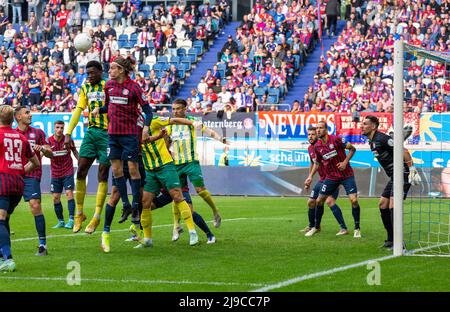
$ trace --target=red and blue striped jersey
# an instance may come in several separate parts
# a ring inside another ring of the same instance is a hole
[[[347,165],[345,170],[342,171],[338,169],[337,164],[345,160],[346,156],[345,149],[346,145],[339,136],[332,135],[328,135],[325,142],[319,139],[314,146],[316,157],[316,161],[325,169],[326,179],[337,181],[344,180],[354,175],[353,169],[351,168],[350,164]]]
[[[40,129],[29,126],[25,131],[21,131],[18,127],[16,130],[23,135],[24,135],[30,144],[32,149],[34,150],[34,146],[37,145],[47,145],[45,133]],[[35,169],[31,172],[27,174],[25,174],[25,177],[35,178],[40,180],[42,175],[42,157],[41,153],[36,153],[37,156],[39,160],[40,166]]]
[[[142,107],[148,104],[148,99],[139,84],[129,78],[121,84],[113,80],[108,81],[105,86],[105,104],[108,108],[108,117],[109,121],[108,128],[108,134],[117,135],[138,135],[139,131],[138,120],[141,115],[140,105]]]
[[[29,159],[33,157],[35,153],[33,151],[30,144],[24,136],[9,126],[0,127],[0,195],[22,195],[24,188],[24,180],[23,180],[25,165]]]
[[[323,165],[319,165],[318,169],[319,181],[321,182],[325,180],[326,178],[326,174],[325,169]],[[311,144],[308,148],[308,152],[310,157],[311,162],[314,162],[316,159],[315,149],[314,148],[315,144]]]
[[[71,141],[72,146],[67,150],[64,144],[65,135],[58,141],[53,134],[48,140],[48,143],[51,147],[53,155],[53,158],[51,158],[51,178],[60,178],[72,175],[74,174],[73,162],[71,154],[71,148],[74,148],[74,143],[75,142]]]

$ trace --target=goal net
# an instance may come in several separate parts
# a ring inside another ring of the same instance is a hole
[[[411,187],[407,200],[403,202],[403,241],[406,246],[406,252],[402,250],[403,254],[411,255],[436,256],[450,256],[450,107],[450,57],[449,53],[430,51],[403,43],[403,68],[402,73],[403,89],[402,112],[415,112],[420,120],[417,136],[409,139],[405,143],[405,147],[409,150],[422,181],[419,185]],[[398,163],[394,163],[394,170],[404,170],[399,168]],[[404,125],[408,124],[405,117]],[[400,248],[397,241],[397,250]]]

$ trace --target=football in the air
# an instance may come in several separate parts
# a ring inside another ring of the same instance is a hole
[[[83,52],[87,52],[92,46],[92,40],[89,35],[85,34],[86,33],[81,33],[76,36],[74,40],[74,46],[78,51]]]

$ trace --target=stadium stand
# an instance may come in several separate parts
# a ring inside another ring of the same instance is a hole
[[[4,11],[0,13],[0,102],[12,105],[29,105],[34,112],[71,111],[77,100],[79,90],[86,78],[85,67],[89,60],[100,60],[104,65],[104,75],[106,79],[110,62],[119,55],[132,55],[138,62],[137,71],[133,76],[144,89],[156,110],[162,108],[156,104],[169,104],[171,97],[175,96],[184,81],[223,28],[228,23],[230,15],[227,0],[213,5],[193,3],[188,6],[182,3],[164,6],[164,4],[145,4],[141,1],[125,1],[121,3],[108,1],[91,1],[87,7],[78,1],[65,1],[55,0],[42,3],[42,14],[36,14],[37,8],[31,8],[29,21],[12,20],[13,16],[6,16]],[[93,40],[93,47],[86,53],[76,51],[72,43],[78,32],[88,33]]]

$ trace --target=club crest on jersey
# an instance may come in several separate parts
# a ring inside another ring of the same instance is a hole
[[[123,89],[122,94],[124,95],[128,95],[129,94],[129,90],[127,89]]]
[[[30,133],[29,135],[31,139],[32,137],[32,139],[36,138],[36,135],[34,133]]]
[[[333,143],[332,145],[331,143],[329,146],[330,149],[333,149],[334,147]]]

